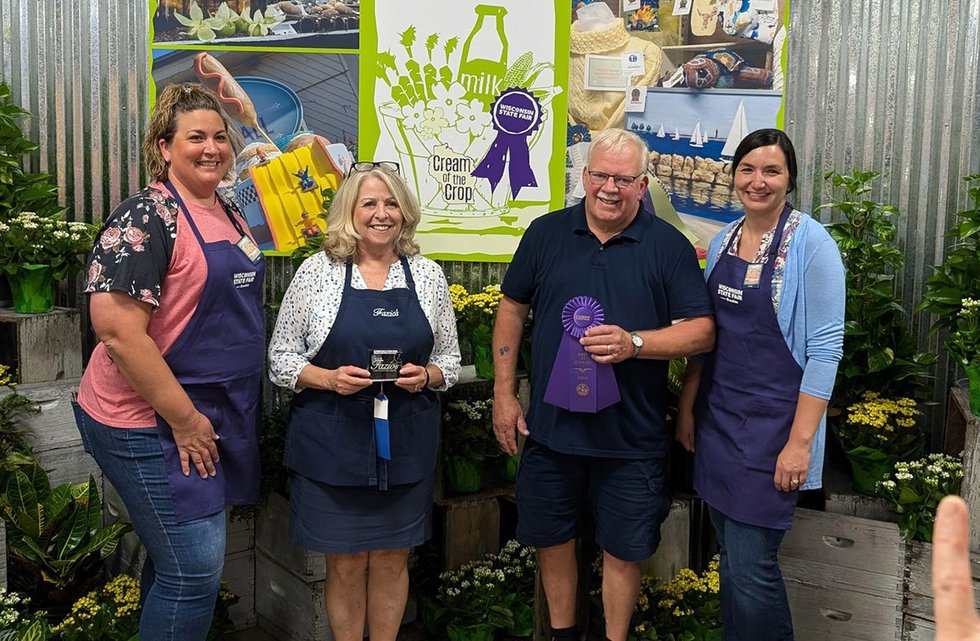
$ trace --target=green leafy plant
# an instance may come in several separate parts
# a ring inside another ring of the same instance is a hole
[[[6,523],[11,586],[31,596],[35,603],[42,607],[70,602],[78,592],[88,588],[88,583],[101,572],[102,561],[116,549],[119,540],[130,527],[125,524],[102,525],[101,502],[95,481],[91,476],[87,482],[61,485],[51,489],[47,474],[33,458],[13,454],[17,468],[8,474],[4,491],[0,498],[0,508]]]
[[[899,516],[899,529],[904,539],[931,542],[936,510],[941,499],[946,495],[959,493],[964,473],[960,459],[942,454],[931,454],[917,461],[896,463],[891,474],[884,477],[877,485],[878,494],[890,500]]]
[[[492,344],[493,328],[494,320],[499,303],[503,296],[498,285],[488,285],[480,292],[471,294],[461,284],[452,284],[449,288],[452,303],[457,321],[457,329],[461,344],[465,342],[469,346],[476,372],[481,378],[494,379]]]
[[[26,138],[21,128],[21,123],[31,115],[13,102],[10,86],[0,81],[0,223],[23,211],[34,211],[45,217],[59,217],[65,212],[58,204],[58,188],[49,173],[38,173],[26,172],[22,166],[22,159],[38,149],[38,145]]]
[[[963,360],[971,354],[962,350],[965,343],[960,343],[965,336],[954,338],[952,334],[960,322],[959,314],[968,300],[975,301],[980,300],[980,174],[967,175],[964,179],[970,186],[968,192],[971,203],[970,207],[956,214],[959,220],[949,233],[954,241],[942,264],[934,267],[935,273],[925,280],[926,290],[919,308],[936,316],[930,331],[946,330],[950,332],[945,341],[945,347],[960,364],[965,364]],[[967,362],[977,359],[977,348],[975,343],[971,358],[966,358]]]
[[[34,610],[31,606],[31,599],[25,595],[15,592],[11,592],[4,588],[0,588],[0,641],[43,641],[50,637],[50,631],[43,611]]]
[[[100,589],[90,592],[73,604],[69,613],[62,621],[52,628],[52,632],[58,635],[62,641],[86,641],[97,639],[108,641],[129,641],[138,635],[141,612],[139,581],[126,575],[119,575]]]
[[[954,325],[945,342],[946,349],[950,354],[961,366],[980,365],[980,299],[965,298],[962,302],[954,320]]]
[[[869,200],[865,197],[871,190],[871,184],[880,174],[855,170],[849,175],[831,172],[824,175],[842,195],[841,200],[822,205],[843,217],[827,227],[839,247],[846,270],[846,301],[844,347],[835,386],[836,405],[847,407],[869,390],[887,397],[924,398],[928,393],[929,371],[937,355],[919,351],[914,337],[908,329],[908,320],[896,292],[895,274],[904,266],[904,255],[896,243],[896,228],[893,220],[899,213],[896,207]]]
[[[18,393],[9,367],[0,363],[0,385],[7,387],[9,393],[0,398],[0,467],[7,462],[9,453],[29,453],[31,449],[26,440],[28,431],[22,421],[29,416],[40,412],[40,407],[28,397]],[[4,481],[4,476],[0,473],[0,482]]]
[[[492,422],[493,400],[488,398],[476,400],[453,400],[445,403],[443,410],[443,427],[442,446],[444,458],[462,457],[477,461],[494,457],[500,454],[500,450],[493,434]]]
[[[82,257],[92,248],[98,227],[84,222],[68,222],[57,218],[45,217],[33,212],[20,212],[4,222],[0,222],[0,264],[9,273],[14,273],[20,265],[46,265],[51,266],[55,280],[62,280],[72,275],[83,267]]]

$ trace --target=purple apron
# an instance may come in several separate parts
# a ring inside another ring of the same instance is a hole
[[[744,286],[750,263],[729,253],[735,234],[724,249],[708,280],[715,311],[716,349],[706,362],[695,407],[695,434],[696,440],[694,482],[696,491],[710,505],[732,519],[748,524],[776,529],[789,529],[799,492],[780,492],[774,485],[776,459],[788,440],[796,409],[803,372],[790,351],[780,329],[772,302],[771,281],[784,227],[791,209],[788,205],[781,214],[757,288]]]
[[[260,400],[265,348],[264,313],[262,302],[262,285],[265,271],[264,258],[254,262],[235,244],[225,240],[206,243],[176,189],[169,182],[164,183],[179,205],[204,254],[208,272],[198,305],[192,317],[164,359],[198,411],[207,416],[220,439],[217,444],[220,461],[215,464],[216,476],[202,479],[192,464],[189,477],[181,472],[179,455],[170,426],[157,414],[157,422],[177,522],[184,522],[216,513],[229,505],[253,503],[257,499],[260,479],[258,444],[261,416]],[[246,235],[239,221],[226,208],[225,212],[239,233]]]
[[[391,485],[414,483],[434,473],[438,445],[439,405],[435,393],[427,389],[417,393],[407,392],[391,382],[384,384],[383,391],[389,401],[388,412],[391,460],[386,461],[378,456],[373,415],[373,401],[383,384],[375,383],[354,394],[346,396],[331,391],[308,388],[294,395],[285,453],[285,464],[293,471],[321,483],[339,486],[376,486],[382,490]],[[428,364],[434,344],[432,329],[420,305],[407,259],[403,257],[401,261],[408,287],[383,291],[354,289],[351,285],[352,265],[347,262],[343,294],[336,319],[325,341],[311,362],[319,367],[334,369],[344,365],[353,365],[368,369],[370,349],[401,349],[403,363]]]

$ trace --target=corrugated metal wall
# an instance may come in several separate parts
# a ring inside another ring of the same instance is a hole
[[[822,176],[829,171],[849,172],[854,168],[882,173],[870,198],[899,207],[899,242],[905,247],[906,265],[899,283],[912,326],[924,350],[940,351],[939,338],[928,334],[930,317],[910,312],[922,297],[924,279],[932,273],[929,266],[942,262],[947,241],[945,234],[956,213],[968,203],[962,176],[980,171],[980,2],[969,0],[923,3],[900,0],[791,0],[785,128],[795,143],[800,162],[800,206],[812,208],[832,198]],[[933,396],[941,405],[929,414],[935,447],[941,434],[946,391],[954,374],[948,373],[948,359],[941,357]]]
[[[896,205],[901,210],[900,237],[909,258],[900,284],[909,310],[921,297],[922,280],[942,257],[951,214],[964,206],[967,195],[959,177],[980,171],[980,4],[975,0],[920,3],[903,0],[791,0],[791,36],[787,67],[786,128],[796,143],[801,164],[799,205],[812,207],[828,198],[822,176],[825,171],[876,170],[884,175],[872,197]],[[139,140],[147,115],[148,70],[147,7],[143,0],[0,0],[0,78],[10,83],[20,103],[38,116],[31,126],[31,136],[42,144],[42,152],[30,160],[33,168],[56,174],[63,199],[78,219],[99,220],[111,206],[140,185]],[[475,287],[499,273],[499,266],[482,265],[474,271],[462,264],[447,264],[447,273]],[[911,322],[924,347],[937,349],[937,339],[927,336],[928,318],[912,315]],[[936,399],[942,401],[949,377],[941,373],[936,382]]]

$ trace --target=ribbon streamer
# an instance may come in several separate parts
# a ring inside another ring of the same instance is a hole
[[[512,198],[516,199],[521,188],[538,186],[530,163],[528,137],[541,126],[543,114],[542,107],[535,96],[528,91],[518,88],[504,90],[496,99],[491,107],[493,125],[497,135],[484,157],[471,175],[475,177],[489,179],[492,192],[501,181],[505,167],[508,169]]]

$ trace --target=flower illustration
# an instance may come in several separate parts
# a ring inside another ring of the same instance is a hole
[[[123,236],[123,240],[131,245],[134,252],[141,252],[145,249],[143,245],[147,236],[143,231],[130,225],[125,229]]]
[[[475,137],[481,136],[486,127],[491,123],[491,116],[484,109],[482,101],[478,99],[474,99],[468,102],[461,102],[456,105],[456,113],[458,117],[456,124],[456,130],[462,133],[467,133]]]
[[[409,104],[401,108],[401,113],[403,117],[403,125],[406,129],[410,130],[418,128],[421,124],[424,118],[424,114],[426,107],[425,103],[421,102]]]
[[[423,118],[419,128],[426,134],[431,137],[435,137],[445,128],[450,124],[445,117],[445,112],[441,106],[435,106],[433,107],[424,109]]]
[[[431,108],[437,105],[442,107],[447,113],[452,113],[457,104],[461,102],[466,90],[460,83],[456,82],[451,84],[448,88],[440,84],[435,84],[432,88],[432,92],[435,98],[426,105]]]

